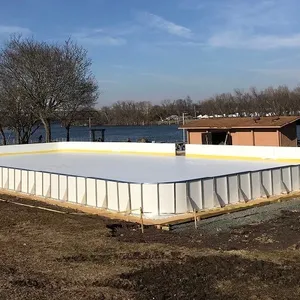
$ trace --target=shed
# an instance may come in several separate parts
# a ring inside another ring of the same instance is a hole
[[[299,123],[300,117],[296,116],[273,116],[271,117],[256,117],[252,118],[248,117],[238,118],[215,118],[195,120],[191,121],[180,127],[182,129],[187,130],[187,142],[191,144],[216,144],[261,146],[284,146],[297,147],[297,124]]]

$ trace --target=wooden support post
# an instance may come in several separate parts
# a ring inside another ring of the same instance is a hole
[[[143,210],[141,206],[140,209],[140,213],[141,227],[142,233],[144,233],[144,229],[143,216]]]
[[[195,208],[193,209],[194,215],[194,221],[195,229],[199,228],[198,227],[197,222],[196,209]]]

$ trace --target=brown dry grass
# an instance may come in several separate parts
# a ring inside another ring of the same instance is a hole
[[[114,221],[91,215],[75,214],[71,210],[56,208],[67,214],[62,214],[38,209],[14,205],[10,203],[0,202],[0,299],[134,299],[300,299],[300,291],[297,287],[300,280],[300,268],[299,233],[298,228],[299,214],[295,213],[278,221],[283,229],[269,232],[267,227],[251,226],[252,233],[247,231],[247,238],[243,237],[246,228],[234,230],[229,233],[212,237],[201,233],[201,230],[179,234],[171,232],[162,232],[149,227],[143,236],[137,225]],[[18,199],[14,201],[49,207],[53,207],[41,203]],[[287,234],[292,223],[294,235],[289,239],[282,238]],[[232,239],[234,247],[228,248],[228,239]],[[280,248],[276,251],[271,247],[274,243]],[[270,224],[269,228],[274,228],[275,224]]]

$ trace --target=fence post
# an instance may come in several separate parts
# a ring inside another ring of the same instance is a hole
[[[140,207],[140,214],[141,228],[142,233],[144,233],[144,229],[143,216],[143,209],[144,208]]]
[[[193,211],[194,215],[194,224],[196,230],[198,228],[197,221],[196,209],[194,207]]]
[[[140,184],[141,188],[141,208],[143,212],[144,203],[143,205],[143,183]]]

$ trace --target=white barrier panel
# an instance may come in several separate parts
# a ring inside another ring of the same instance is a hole
[[[262,197],[261,184],[261,176],[260,171],[255,171],[257,172],[250,172],[251,174],[252,192],[252,199],[256,199]]]
[[[51,197],[51,178],[50,173],[43,173],[43,196],[48,198]]]
[[[15,169],[10,169],[9,167],[8,172],[8,189],[13,190],[15,190]]]
[[[203,193],[203,197],[204,201],[203,205],[203,209],[208,209],[213,208],[216,206],[214,197],[215,199],[214,184],[213,179],[203,179],[202,181]]]
[[[300,167],[298,166],[291,166],[292,182],[292,190],[295,191],[300,189]]]
[[[139,184],[130,183],[130,191],[131,209],[132,209],[134,214],[139,214],[139,210],[141,206],[142,208],[142,186],[143,185]]]
[[[130,211],[131,207],[130,206],[130,201],[129,188],[129,184],[127,183],[118,183],[118,187],[119,203],[119,211],[124,212]]]
[[[251,176],[250,172],[248,173],[244,173],[237,175],[239,176],[239,180],[240,186],[239,185],[240,191],[240,201],[247,201],[251,200],[252,197],[251,192]]]
[[[59,175],[58,182],[59,189],[58,187],[59,193],[59,200],[66,201],[68,201],[68,191],[67,176],[65,175]]]
[[[97,205],[96,196],[97,198],[97,192],[96,179],[88,178],[87,177],[86,186],[86,203],[89,207],[90,206],[96,207]]]
[[[43,196],[43,173],[41,172],[37,172],[36,170],[35,175],[35,187],[36,185],[35,195],[39,196]]]
[[[79,189],[80,184],[79,183],[79,177],[73,176],[67,176],[67,185],[68,195],[67,200],[68,202],[77,203],[81,203],[78,191]]]
[[[142,187],[142,207],[144,212],[150,214],[158,215],[160,214],[159,212],[158,193],[158,185],[156,184],[143,184]]]
[[[273,194],[272,187],[272,172],[269,170],[264,170],[266,171],[261,171],[261,177],[262,181],[261,179],[262,187],[262,196],[267,197],[271,196]]]
[[[159,208],[160,214],[171,214],[175,213],[175,184],[171,183],[163,183],[158,185],[159,191],[158,189],[159,203]]]
[[[108,204],[106,203],[108,202],[107,197],[107,182],[104,180],[97,180],[97,184],[96,182],[97,188],[97,197],[96,201],[97,203],[97,207],[102,208],[107,208]]]
[[[9,178],[8,173],[8,168],[3,167],[2,170],[2,177],[3,185],[2,183],[3,188],[7,189],[9,188],[8,185],[8,176]]]
[[[87,201],[86,196],[86,187],[87,183],[86,178],[81,177],[77,177],[77,192],[76,201],[78,204],[85,205]],[[72,186],[68,185],[69,190],[71,187],[73,190],[73,184],[75,188],[76,191],[76,181],[70,185]]]
[[[186,183],[184,182],[182,183],[176,183],[175,186],[175,213],[186,213],[188,210],[187,202]]]
[[[3,167],[0,167],[0,188],[4,188],[3,185]]]
[[[51,184],[51,189],[50,194],[51,192],[51,198],[56,199],[58,200],[59,198],[59,175],[55,174],[51,174],[51,180],[50,178]]]
[[[291,167],[282,167],[282,179],[284,187],[288,188],[287,189],[287,192],[291,192],[292,190],[292,172]]]
[[[28,171],[26,170],[22,170],[21,173],[21,183],[22,181],[21,191],[22,193],[26,193],[29,194],[29,190],[28,179],[29,181],[28,175]]]
[[[230,204],[234,204],[239,202],[239,192],[238,179],[238,175],[234,175],[230,176],[229,174],[227,181],[228,179],[229,198],[229,202]]]
[[[14,173],[15,185],[15,191],[20,192],[22,189],[22,183],[21,170],[17,169],[16,168]]]
[[[215,204],[218,205],[219,203],[219,206],[223,207],[229,203],[229,191],[227,185],[227,176],[221,176],[223,177],[218,177],[215,179],[216,191],[216,200],[219,201]]]
[[[28,188],[29,194],[34,194],[32,195],[36,194],[36,186],[35,175],[35,171],[28,171]]]
[[[107,207],[109,210],[118,211],[119,209],[118,189],[118,185],[117,182],[107,181]]]
[[[272,177],[273,193],[276,195],[282,194],[284,186],[284,182],[282,180],[282,172],[281,168],[277,168],[272,170]]]
[[[187,182],[187,190],[188,210],[190,211],[203,209],[202,198],[202,184],[201,180],[196,180],[198,181],[193,181]]]
[[[122,153],[158,154],[176,155],[176,145],[169,143],[144,143],[110,142],[99,143],[91,142],[61,142],[57,144],[58,150],[69,151],[86,151]]]

